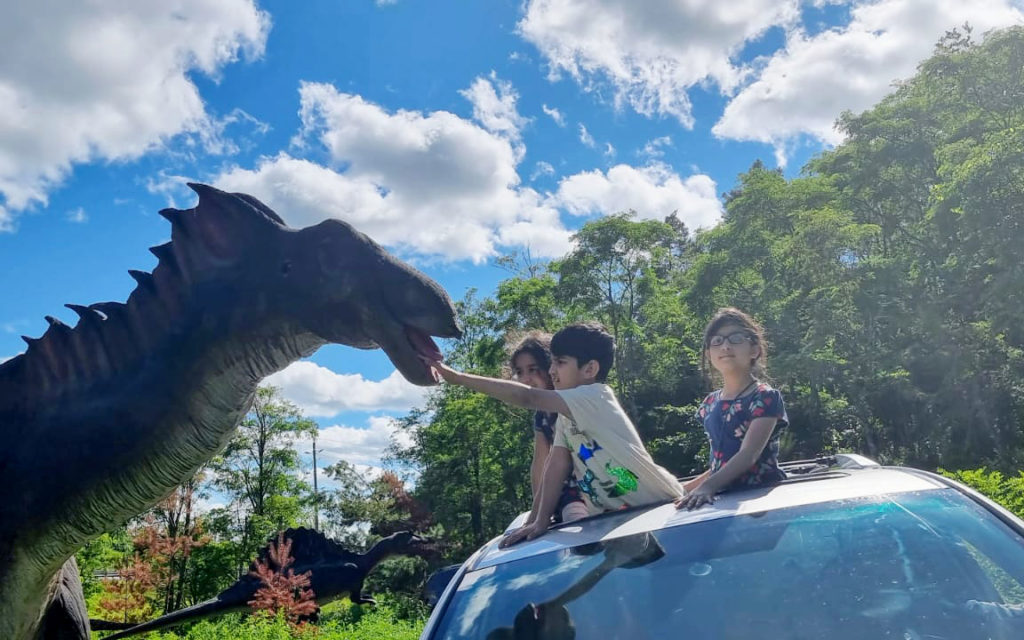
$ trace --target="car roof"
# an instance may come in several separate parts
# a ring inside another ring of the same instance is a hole
[[[554,527],[540,538],[503,549],[497,547],[502,535],[483,546],[468,563],[467,570],[475,570],[584,544],[699,522],[805,505],[919,491],[946,489],[952,485],[927,472],[901,467],[883,467],[857,455],[851,464],[848,456],[845,466],[794,477],[777,485],[730,492],[719,495],[714,503],[692,511],[678,510],[670,503],[637,508],[595,516]],[[525,512],[514,521],[505,532],[518,527],[526,518]]]

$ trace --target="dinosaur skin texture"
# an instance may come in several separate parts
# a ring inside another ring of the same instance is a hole
[[[371,570],[387,556],[401,554],[417,555],[430,552],[429,540],[407,532],[398,532],[379,541],[365,554],[352,553],[334,541],[327,538],[321,533],[310,529],[300,528],[285,530],[283,538],[292,540],[291,554],[295,561],[291,567],[296,575],[310,571],[310,587],[319,606],[346,595],[356,604],[371,604],[375,601],[362,593],[363,582]],[[261,584],[260,580],[249,573],[212,599],[141,624],[107,637],[105,640],[116,640],[141,633],[154,631],[227,613],[247,610]],[[269,549],[265,546],[259,555],[259,560],[266,561]],[[255,572],[255,561],[249,568]]]
[[[0,365],[0,563],[0,638],[6,640],[88,639],[88,620],[82,620],[81,588],[73,578],[73,554],[85,543],[151,507],[197,471],[225,445],[248,410],[260,380],[329,343],[383,350],[406,379],[422,386],[436,383],[419,356],[438,353],[430,337],[460,337],[451,300],[435,282],[386,253],[380,246],[342,221],[331,219],[305,229],[289,229],[277,214],[250,195],[226,193],[204,185],[190,185],[200,198],[194,209],[160,211],[171,223],[171,242],[151,249],[160,261],[152,273],[129,272],[139,283],[126,302],[68,306],[81,317],[74,329],[53,318],[44,336],[27,340],[27,352]]]

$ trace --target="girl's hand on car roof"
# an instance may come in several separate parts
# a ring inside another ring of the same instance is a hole
[[[674,503],[677,509],[682,509],[693,510],[705,504],[709,504],[713,503],[715,499],[714,490],[706,484],[703,484],[681,498],[677,499]]]
[[[542,524],[535,523],[521,527],[510,533],[498,543],[500,548],[506,548],[515,544],[525,539],[530,540],[534,539],[542,535],[547,531],[547,527]]]

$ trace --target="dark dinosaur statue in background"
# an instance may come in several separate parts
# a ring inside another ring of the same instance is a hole
[[[54,319],[41,339],[29,339],[27,352],[0,365],[0,606],[0,640],[87,639],[89,630],[72,555],[87,541],[124,523],[162,499],[223,448],[250,405],[260,380],[329,343],[383,349],[400,372],[414,384],[434,384],[431,373],[418,356],[438,351],[431,338],[460,336],[450,299],[436,283],[394,258],[350,225],[334,219],[300,230],[287,228],[277,214],[249,195],[225,193],[205,185],[190,185],[200,196],[195,209],[161,211],[172,224],[170,242],[151,249],[160,261],[152,273],[130,272],[139,283],[126,302],[68,306],[81,317],[74,329]]]
[[[356,604],[374,604],[373,600],[362,592],[363,582],[371,570],[384,558],[395,554],[416,555],[430,553],[429,541],[410,532],[398,532],[381,540],[364,554],[352,553],[336,542],[327,538],[322,533],[309,529],[300,528],[286,530],[283,538],[292,540],[291,554],[295,562],[289,567],[297,575],[310,571],[310,586],[316,601],[320,606],[346,595]],[[169,614],[106,637],[105,640],[115,640],[140,633],[154,631],[227,613],[247,610],[257,591],[262,585],[260,579],[251,574],[256,568],[255,561],[250,566],[251,572],[210,600]],[[268,562],[269,545],[261,550],[257,560]]]

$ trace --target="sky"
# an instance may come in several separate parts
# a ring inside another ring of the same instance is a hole
[[[184,182],[197,181],[257,196],[296,228],[334,217],[346,220],[437,280],[458,300],[472,287],[487,296],[508,273],[492,264],[496,256],[527,252],[536,259],[561,256],[571,247],[571,234],[588,220],[629,209],[654,220],[675,212],[691,229],[710,228],[720,220],[723,195],[758,158],[794,177],[808,159],[844,139],[832,124],[843,110],[866,110],[916,69],[946,30],[968,22],[977,33],[1024,22],[1024,0],[479,0],[273,0],[37,0],[6,4],[0,24],[0,350],[0,362],[24,351],[21,335],[41,336],[49,314],[73,325],[77,317],[62,305],[126,299],[135,284],[126,272],[156,266],[147,248],[169,240],[170,226],[156,211],[167,206],[189,208],[197,201]],[[321,426],[321,467],[341,459],[374,468],[395,430],[391,418],[422,404],[426,392],[405,382],[383,354],[330,345],[269,379]]]

